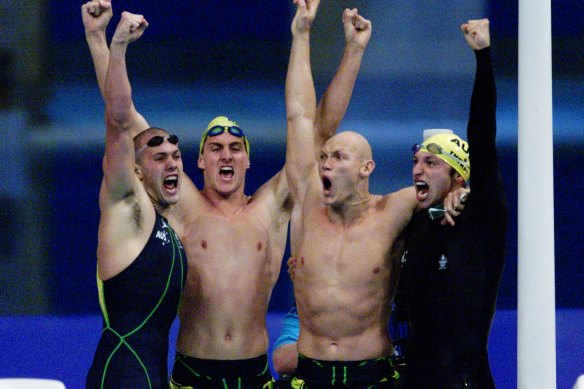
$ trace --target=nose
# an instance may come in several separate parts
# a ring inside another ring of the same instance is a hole
[[[176,170],[178,167],[178,161],[171,157],[167,159],[167,165],[166,163],[167,170]]]
[[[232,154],[228,147],[226,147],[222,149],[221,156],[221,160],[224,161],[228,161],[232,159]]]
[[[414,177],[415,178],[421,175],[422,175],[423,172],[420,161],[414,161],[413,167],[412,169],[412,173]]]
[[[332,169],[331,160],[330,158],[326,157],[325,157],[321,159],[321,166],[322,170],[330,170]]]

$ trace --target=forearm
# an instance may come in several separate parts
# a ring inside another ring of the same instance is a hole
[[[127,44],[123,44],[112,42],[107,71],[106,76],[104,93],[106,105],[106,110],[108,121],[113,121],[118,126],[129,127],[132,119],[132,104],[131,87],[127,72],[125,55],[127,50]]]
[[[364,52],[364,48],[349,45],[345,48],[339,68],[332,81],[322,98],[317,108],[315,128],[315,146],[318,151],[327,140],[334,135],[347,110],[361,64]]]
[[[308,33],[296,35],[293,40],[288,69],[285,89],[287,120],[289,122],[293,122],[305,119],[310,119],[314,120],[316,113],[316,96],[310,61],[310,39]]]
[[[492,207],[496,204],[492,201],[499,202],[503,197],[503,191],[502,182],[499,170],[496,146],[496,88],[490,50],[490,46],[474,52],[477,63],[475,82],[472,96],[469,122],[468,127],[468,138],[470,151],[472,196],[479,201],[487,203]]]
[[[98,84],[102,98],[105,96],[105,83],[109,60],[109,49],[107,45],[106,36],[104,31],[100,31],[98,32],[86,33],[86,39],[92,58]]]
[[[314,150],[314,138],[313,131],[316,108],[316,95],[311,71],[309,33],[294,35],[291,52],[286,82],[286,106],[288,131],[287,136],[287,148],[286,171],[292,192],[296,193],[303,176],[315,161],[311,153],[306,153],[306,150]]]
[[[496,91],[494,75],[490,50],[490,46],[480,50],[474,51],[477,66],[476,68],[475,81],[471,101],[468,128],[468,135],[469,141],[475,144],[479,144],[479,142],[486,142],[494,145],[496,133]]]

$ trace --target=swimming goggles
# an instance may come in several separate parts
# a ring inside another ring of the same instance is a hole
[[[456,163],[460,166],[466,171],[469,169],[469,165],[468,161],[463,160],[447,152],[445,152],[443,148],[439,145],[435,143],[431,143],[427,145],[423,144],[414,144],[411,149],[414,154],[424,148],[429,152],[435,155],[441,155],[450,160]]]
[[[149,138],[148,142],[142,148],[137,151],[137,154],[141,152],[148,147],[156,147],[162,144],[166,138],[168,142],[174,145],[178,144],[179,141],[178,136],[174,135],[175,134],[171,134],[165,137],[160,135],[153,136],[150,140]]]
[[[245,148],[248,155],[249,153],[249,143],[243,131],[240,127],[234,125],[228,126],[217,125],[210,128],[205,134],[201,143],[200,152],[202,152],[203,147],[208,137],[218,136],[222,134],[227,131],[232,135],[243,139]]]

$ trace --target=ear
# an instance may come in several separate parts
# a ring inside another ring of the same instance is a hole
[[[363,177],[368,177],[372,173],[375,168],[375,162],[372,160],[366,160],[362,165],[360,172],[360,175]]]
[[[465,186],[465,182],[462,176],[457,172],[456,171],[454,178],[454,183],[460,187],[464,187]]]
[[[198,158],[198,162],[197,165],[199,169],[203,170],[205,169],[204,158],[203,160],[203,155],[204,154],[200,153]]]
[[[251,163],[250,161],[249,154],[246,159],[247,159],[246,168],[246,170],[250,168],[251,167]]]
[[[138,177],[140,181],[143,181],[143,176],[141,168],[138,164],[134,164],[135,172],[135,173]]]

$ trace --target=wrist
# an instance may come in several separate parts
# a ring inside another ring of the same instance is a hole
[[[345,53],[346,55],[355,56],[361,56],[364,54],[365,48],[364,46],[354,43],[348,43],[345,47]]]
[[[296,38],[303,39],[307,39],[310,35],[310,29],[305,29],[303,30],[293,30],[292,33],[293,37]]]
[[[125,40],[117,38],[114,36],[112,39],[110,46],[110,50],[114,48],[126,48],[129,44],[129,42]]]
[[[89,42],[89,40],[95,41],[96,40],[101,41],[101,40],[105,41],[106,36],[105,34],[105,30],[101,30],[89,31],[86,30],[85,33],[86,38]]]

